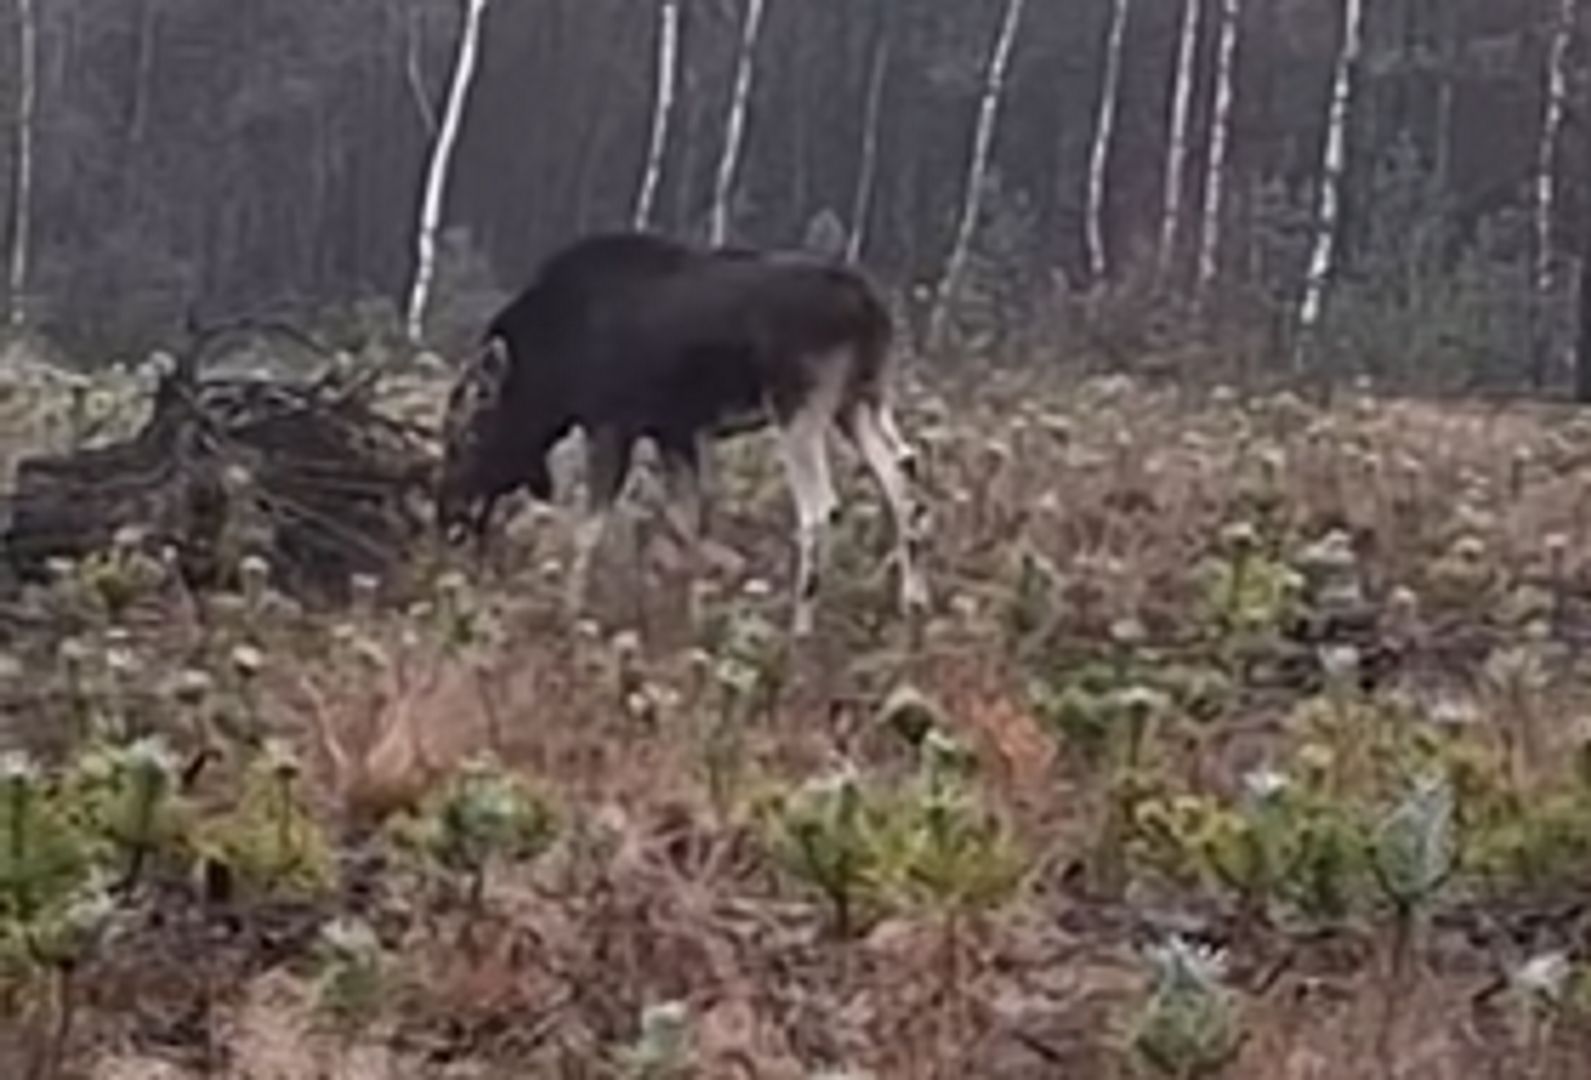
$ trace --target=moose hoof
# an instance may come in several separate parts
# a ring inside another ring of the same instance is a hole
[[[811,604],[798,604],[792,616],[790,633],[793,638],[798,639],[808,638],[813,634],[815,621]]]
[[[930,599],[925,581],[919,576],[913,574],[905,577],[901,587],[899,601],[902,614],[908,617],[923,613],[930,607]]]

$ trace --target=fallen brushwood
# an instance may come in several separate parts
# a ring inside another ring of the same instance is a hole
[[[52,560],[81,558],[131,535],[154,550],[173,549],[187,583],[201,588],[226,583],[246,555],[267,558],[279,588],[304,600],[341,600],[355,574],[391,581],[422,532],[434,458],[424,430],[380,413],[374,402],[376,372],[361,372],[329,355],[323,374],[297,381],[269,375],[202,377],[200,363],[230,333],[261,328],[236,324],[203,333],[161,376],[147,420],[130,439],[105,445],[22,459],[17,467],[3,550],[21,580],[47,580]]]

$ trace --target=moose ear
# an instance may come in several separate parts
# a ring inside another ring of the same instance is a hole
[[[501,337],[493,336],[483,347],[477,356],[475,382],[479,391],[478,405],[489,408],[495,407],[501,399],[510,368],[510,356],[507,344]]]
[[[493,383],[500,385],[509,373],[510,359],[508,345],[502,337],[494,336],[485,345],[480,360],[482,374]]]

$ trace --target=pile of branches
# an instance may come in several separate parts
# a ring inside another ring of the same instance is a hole
[[[375,404],[376,371],[359,372],[290,326],[250,321],[194,333],[192,343],[161,375],[146,423],[128,440],[19,461],[3,553],[22,580],[46,580],[53,560],[82,558],[132,536],[152,550],[173,550],[186,582],[195,587],[225,585],[248,554],[268,559],[277,586],[305,601],[341,602],[356,574],[387,580],[400,570],[426,526],[426,502],[435,466],[426,431],[380,413]],[[264,331],[290,335],[330,360],[320,375],[296,380],[269,375],[204,377],[201,364],[231,334]]]

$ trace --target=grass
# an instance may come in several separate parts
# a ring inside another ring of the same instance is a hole
[[[854,460],[841,458],[846,507],[814,641],[784,640],[790,512],[771,448],[757,439],[721,448],[716,538],[727,548],[689,625],[677,555],[644,509],[605,544],[592,618],[570,627],[557,614],[569,530],[560,513],[522,512],[490,572],[480,577],[417,553],[417,595],[309,612],[273,592],[269,565],[250,565],[238,595],[191,596],[129,547],[15,602],[25,616],[0,665],[6,743],[29,751],[11,808],[0,890],[0,1061],[16,1076],[1105,1077],[1578,1077],[1591,1047],[1591,981],[1582,895],[1591,876],[1591,747],[1582,642],[1591,630],[1591,424],[1568,411],[1352,398],[1324,411],[1290,397],[1161,391],[1116,378],[1067,385],[995,375],[974,389],[913,387],[902,418],[923,455],[935,611],[915,635],[894,616],[883,509]],[[14,392],[28,446],[61,439],[56,391]],[[394,408],[425,410],[440,389],[408,385]]]

